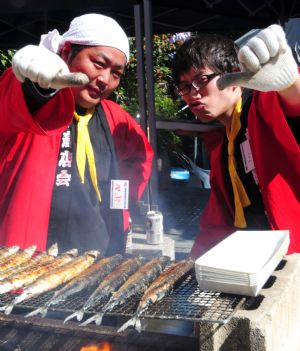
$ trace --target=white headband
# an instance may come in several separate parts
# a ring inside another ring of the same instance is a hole
[[[86,14],[73,19],[67,32],[66,32],[61,36],[58,31],[55,29],[47,34],[41,36],[40,46],[43,46],[54,52],[59,52],[63,47],[66,42],[77,44],[95,46],[109,46],[118,49],[124,53],[128,63],[129,57],[129,44],[128,39],[124,31],[116,21],[110,17],[98,14]]]

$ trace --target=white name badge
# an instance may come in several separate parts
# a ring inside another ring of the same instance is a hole
[[[110,208],[113,209],[128,209],[129,193],[129,181],[127,180],[111,180],[111,184],[110,203]]]
[[[247,173],[255,169],[255,166],[253,160],[252,153],[249,141],[248,139],[241,143],[240,146],[242,155],[245,171]]]

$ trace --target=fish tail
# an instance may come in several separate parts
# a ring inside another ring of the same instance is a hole
[[[4,283],[0,285],[0,294],[3,294],[9,292],[12,288],[10,284],[6,284]]]
[[[82,310],[78,311],[77,316],[77,320],[80,321],[83,319],[84,313],[85,312],[84,309],[80,309]]]
[[[30,297],[30,295],[24,292],[22,294],[17,296],[14,301],[13,303],[16,305],[17,304],[21,302],[22,302]]]
[[[10,303],[12,304],[9,304],[1,308],[1,310],[4,310],[5,315],[9,315],[14,307],[15,306],[14,303]]]
[[[104,314],[102,313],[98,313],[92,316],[92,317],[88,319],[84,322],[79,325],[84,326],[85,326],[93,322],[95,322],[97,326],[101,325],[103,317]]]
[[[84,313],[84,310],[82,309],[80,310],[78,310],[74,312],[74,313],[70,315],[65,318],[64,323],[65,323],[70,320],[74,318],[75,317],[76,317],[78,321],[81,321],[83,317]]]
[[[142,329],[141,326],[141,322],[138,316],[133,316],[133,317],[122,325],[118,330],[118,332],[122,332],[126,330],[128,327],[132,326],[140,333]]]
[[[56,257],[58,254],[58,246],[57,242],[53,244],[47,251],[48,255]]]
[[[95,323],[98,327],[99,326],[101,325],[104,314],[100,314],[100,312],[97,316],[96,321],[95,319]]]
[[[141,319],[137,317],[136,320],[136,322],[135,327],[138,332],[141,333],[142,330]]]
[[[38,308],[24,316],[27,317],[31,317],[39,314],[44,318],[46,316],[48,309],[46,306],[41,306],[43,307]]]
[[[4,310],[6,309],[8,305],[5,305],[0,307],[0,312],[6,311]]]

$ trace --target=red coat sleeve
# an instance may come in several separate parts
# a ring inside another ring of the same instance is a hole
[[[75,105],[73,95],[70,89],[63,89],[52,99],[40,108],[32,115],[28,109],[23,94],[22,85],[15,77],[10,67],[0,78],[0,132],[4,134],[21,133],[19,132],[32,133],[42,135],[54,135],[63,132],[72,121],[73,114]],[[64,103],[68,100],[68,104]]]
[[[36,244],[38,250],[45,250],[47,238],[51,200],[61,136],[61,132],[66,129],[72,119],[74,108],[74,100],[70,89],[63,89],[32,115],[28,109],[24,100],[21,82],[17,81],[10,68],[0,78],[0,196],[0,246],[20,245],[23,249],[30,245]]]
[[[263,93],[255,92],[253,98],[253,102],[249,111],[248,124],[249,133],[252,153],[266,211],[268,215],[268,219],[272,229],[277,230],[284,230],[288,229],[290,232],[290,242],[288,253],[300,252],[300,228],[299,224],[300,212],[300,188],[299,184],[300,174],[300,148],[289,127],[287,122],[287,118],[284,114],[278,94],[274,92]]]

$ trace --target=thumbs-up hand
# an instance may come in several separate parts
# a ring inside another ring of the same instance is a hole
[[[22,83],[27,78],[33,82],[38,84],[41,88],[46,88],[61,89],[67,87],[78,86],[87,84],[89,81],[88,77],[83,73],[79,72],[70,72],[67,65],[58,55],[43,47],[32,45],[27,45],[16,52],[12,60],[12,69],[17,79]]]
[[[281,91],[286,89],[294,84],[298,76],[298,69],[290,48],[286,40],[285,34],[281,26],[277,25],[272,25],[267,28],[259,32],[258,35],[250,39],[238,52],[238,58],[242,68],[242,72],[230,73],[221,76],[217,83],[218,88],[222,90],[230,86],[239,86],[260,91]]]

